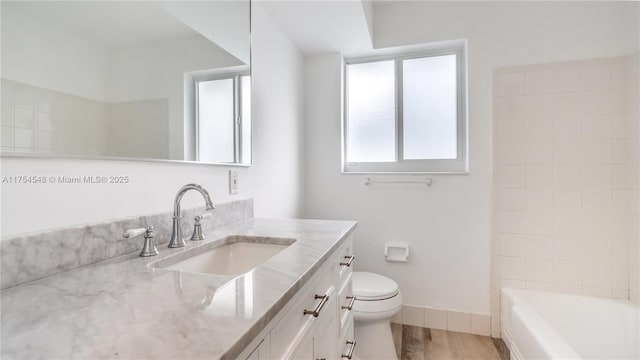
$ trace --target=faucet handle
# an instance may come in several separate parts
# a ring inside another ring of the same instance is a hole
[[[142,234],[144,234],[145,239],[142,250],[138,256],[145,257],[158,255],[158,251],[155,245],[155,235],[153,231],[153,226],[148,226],[146,227],[127,230],[123,235],[124,238],[134,238]]]
[[[195,222],[199,223],[202,220],[212,218],[213,214],[211,212],[207,212],[200,215],[195,216],[194,218]]]
[[[140,228],[132,229],[128,230],[123,233],[123,237],[128,239],[129,238],[134,238],[144,233],[146,233],[147,229],[146,227],[144,228]]]
[[[208,212],[200,215],[195,216],[194,219],[194,228],[192,236],[190,239],[192,241],[200,241],[205,239],[200,222],[200,221],[204,219],[208,219],[212,217],[212,213]]]

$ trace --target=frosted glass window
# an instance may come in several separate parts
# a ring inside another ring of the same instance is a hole
[[[395,131],[396,127],[395,114],[395,90],[394,61],[382,61],[358,64],[351,64],[347,66],[348,88],[347,100],[348,118],[346,150],[348,162],[384,162],[395,161],[396,136]]]
[[[345,113],[343,127],[343,147],[342,171],[348,173],[468,173],[468,153],[466,107],[466,53],[464,43],[458,45],[431,49],[420,54],[390,55],[379,58],[349,59],[345,60]]]
[[[403,159],[457,159],[457,97],[456,54],[452,55],[436,56],[403,60],[402,68],[403,84],[402,88],[403,128]]]
[[[251,108],[251,83],[250,76],[241,76],[241,100],[242,132],[241,130],[242,138],[242,164],[251,164],[252,161],[251,156],[251,138],[252,134],[251,131],[252,127]]]
[[[235,126],[234,113],[234,83],[233,79],[222,79],[218,80],[202,81],[198,82],[198,147],[199,161],[219,163],[234,162],[234,130]]]

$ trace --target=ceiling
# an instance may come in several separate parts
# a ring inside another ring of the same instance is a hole
[[[259,1],[255,3],[263,7],[287,34],[301,51],[306,54],[334,52],[340,52],[346,55],[364,53],[372,49],[372,43],[369,28],[371,24],[371,14],[370,2],[364,3],[360,0],[330,1],[312,1]]]
[[[144,43],[187,37],[198,35],[192,29],[169,14],[154,2],[133,1],[2,1],[2,8],[10,7],[17,10],[40,21],[61,29],[78,37],[91,41],[108,49],[124,48]]]

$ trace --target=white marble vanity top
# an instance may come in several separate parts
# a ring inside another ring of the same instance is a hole
[[[290,219],[252,219],[220,227],[207,233],[207,239],[200,242],[187,241],[186,248],[171,249],[159,244],[160,255],[148,258],[137,257],[137,252],[73,270],[1,291],[1,355],[3,359],[66,358],[93,358],[152,359],[235,358],[283,307],[355,228],[356,223],[351,221],[298,220]],[[179,272],[146,266],[151,263],[229,235],[238,235],[295,238],[296,242],[248,273],[234,277],[227,277]]]

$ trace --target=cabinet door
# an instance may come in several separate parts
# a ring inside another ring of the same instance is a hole
[[[263,339],[260,343],[251,353],[247,358],[246,356],[246,360],[260,360],[269,359],[270,355],[270,348],[269,337]]]
[[[289,359],[296,360],[300,359],[301,360],[314,360],[314,341],[312,334],[310,334],[302,340],[296,348],[297,349],[293,350]]]
[[[338,327],[335,315],[327,319],[328,321],[315,329],[314,344],[314,359],[318,360],[323,359],[327,360],[334,359],[338,359],[338,351],[336,339],[338,338]]]

